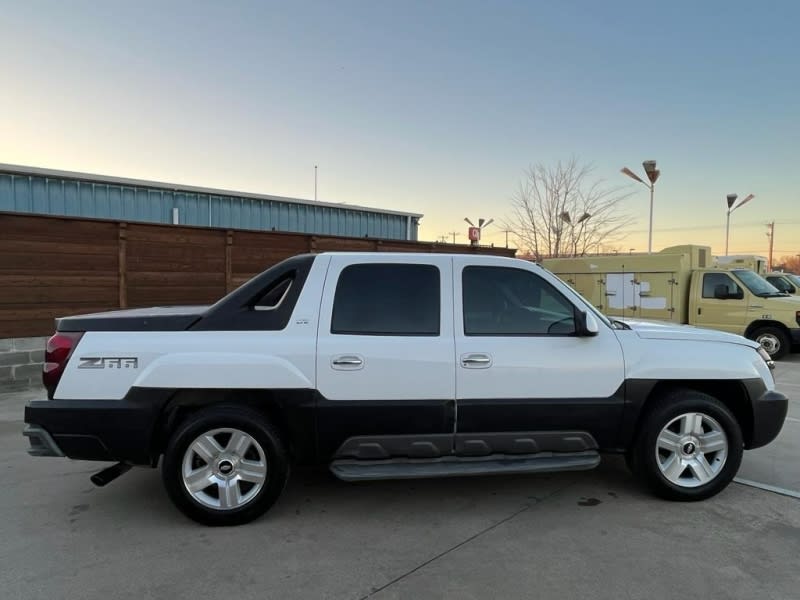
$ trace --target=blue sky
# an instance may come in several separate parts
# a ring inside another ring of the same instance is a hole
[[[776,254],[800,254],[800,170],[796,164],[800,137],[800,3],[792,2],[349,2],[148,2],[0,2],[5,81],[0,99],[0,162],[92,172],[313,198],[313,165],[319,164],[319,199],[426,213],[420,234],[429,240],[450,231],[464,232],[463,216],[504,218],[524,169],[533,162],[551,163],[574,155],[595,165],[597,176],[624,185],[619,169],[626,165],[638,170],[643,159],[656,158],[663,173],[656,190],[654,247],[694,241],[724,250],[724,195],[755,193],[757,198],[733,216],[731,251],[766,253],[765,222],[776,220]],[[620,247],[646,249],[648,194],[642,186],[624,205],[637,221]],[[484,241],[501,242],[505,234],[494,228]]]

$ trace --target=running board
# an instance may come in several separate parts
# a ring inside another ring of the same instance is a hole
[[[345,481],[352,481],[449,477],[541,473],[547,472],[589,470],[600,464],[600,455],[595,451],[572,453],[544,453],[513,455],[502,455],[498,454],[481,457],[451,456],[433,459],[412,459],[402,458],[383,460],[364,460],[342,459],[333,461],[330,466],[331,472],[338,478]]]

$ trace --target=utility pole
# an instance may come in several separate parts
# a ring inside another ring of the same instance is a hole
[[[318,167],[316,164],[314,167],[314,200],[317,201],[317,175]]]
[[[774,230],[775,222],[773,221],[766,225],[769,231],[767,234],[770,240],[769,244],[768,267],[768,272],[772,270],[773,257],[774,239]]]
[[[442,235],[438,237],[437,240],[440,243],[446,243],[447,241],[447,237],[446,235]]]
[[[456,236],[459,235],[458,232],[452,231],[454,232],[448,232],[448,235],[451,235],[453,240],[452,244],[456,244]]]

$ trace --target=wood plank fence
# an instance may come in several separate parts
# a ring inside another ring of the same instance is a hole
[[[513,249],[419,242],[223,229],[20,214],[0,212],[0,338],[40,336],[52,333],[55,317],[123,308],[153,306],[210,304],[258,273],[288,257],[302,253],[332,251],[445,252],[485,253],[514,256]]]

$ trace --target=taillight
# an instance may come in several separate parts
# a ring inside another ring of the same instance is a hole
[[[52,400],[57,386],[67,364],[68,360],[83,334],[83,332],[58,332],[47,341],[45,353],[45,362],[43,368],[43,383],[48,393],[48,397]]]

